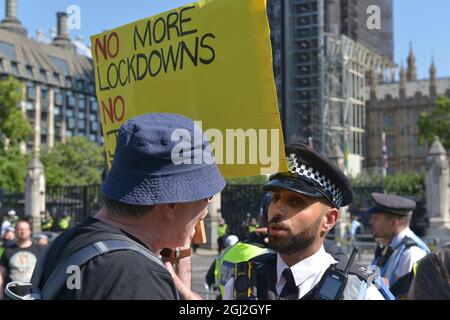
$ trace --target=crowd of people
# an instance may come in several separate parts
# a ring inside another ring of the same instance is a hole
[[[0,261],[0,286],[13,283],[7,297],[19,297],[18,293],[11,291],[22,283],[31,281],[30,296],[46,299],[139,299],[188,300],[202,298],[191,289],[191,246],[197,225],[204,220],[213,197],[224,189],[225,181],[214,162],[193,162],[173,163],[171,156],[177,142],[171,139],[174,130],[181,128],[192,135],[198,129],[192,120],[181,115],[152,113],[139,116],[124,122],[118,133],[115,154],[111,169],[102,185],[103,206],[96,215],[65,231],[54,240],[44,255],[40,249],[46,245],[45,235],[37,235],[32,241],[29,221],[15,220],[12,213],[2,229],[3,252]],[[231,233],[225,219],[218,222],[218,256],[207,275],[208,285],[217,287],[222,299],[300,300],[321,299],[331,300],[440,299],[449,299],[449,247],[431,253],[426,245],[409,227],[415,202],[400,196],[377,193],[372,194],[373,205],[369,210],[373,235],[381,243],[370,266],[362,266],[353,262],[353,256],[348,256],[327,236],[340,218],[340,209],[352,203],[354,196],[350,181],[333,162],[309,146],[298,143],[285,146],[289,170],[273,174],[262,188],[266,193],[261,201],[259,217],[245,220],[246,236],[241,239]],[[81,283],[69,288],[57,273],[70,263],[80,266]],[[190,146],[191,150],[201,150],[213,159],[207,139],[193,139]],[[45,213],[42,218],[42,226],[48,228],[52,223]],[[351,238],[357,234],[358,224],[353,222],[350,229]]]

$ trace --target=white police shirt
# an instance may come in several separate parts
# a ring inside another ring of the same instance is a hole
[[[415,264],[424,257],[427,253],[422,249],[417,246],[413,246],[404,250],[399,260],[399,262],[394,272],[394,282],[404,275],[410,272]],[[409,227],[405,228],[405,229],[392,239],[389,245],[393,248],[395,248],[400,245],[400,244],[406,236],[414,235],[413,231]],[[395,252],[390,256],[392,257],[387,268],[388,271],[392,269],[393,265],[397,259],[395,259]],[[391,273],[389,271],[387,275],[386,273],[385,278],[389,278]],[[389,284],[392,285],[392,283]]]
[[[331,255],[326,252],[322,245],[321,248],[313,255],[299,262],[291,267],[295,282],[299,289],[299,299],[309,292],[318,284],[326,270],[330,267],[331,264],[336,264],[337,262]],[[278,253],[277,258],[277,276],[276,291],[279,296],[285,284],[285,280],[282,274],[283,270],[288,267],[280,255]],[[366,294],[366,300],[384,300],[384,298],[375,286],[371,284],[368,286]],[[232,277],[227,283],[224,288],[224,300],[231,300],[233,296],[234,285]]]

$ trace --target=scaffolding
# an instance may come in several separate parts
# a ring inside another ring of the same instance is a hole
[[[324,34],[324,54],[321,65],[321,79],[323,91],[321,95],[321,106],[319,115],[321,122],[320,129],[323,153],[330,154],[331,150],[335,145],[339,146],[345,155],[347,172],[354,175],[361,173],[365,150],[366,104],[366,78],[375,75],[378,82],[394,81],[396,66],[390,59],[377,54],[372,50],[356,42],[344,35],[336,36]]]

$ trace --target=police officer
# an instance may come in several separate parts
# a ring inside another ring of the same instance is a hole
[[[398,296],[408,292],[409,287],[399,288],[396,282],[402,277],[411,271],[415,263],[421,259],[430,251],[426,244],[409,228],[412,213],[416,206],[415,201],[400,196],[377,193],[373,193],[371,197],[373,201],[373,205],[368,211],[371,216],[370,222],[374,237],[383,239],[387,244],[379,256],[371,263],[380,267],[381,275],[385,280],[386,284],[392,289],[394,295]]]
[[[269,246],[277,252],[259,256],[253,259],[257,272],[257,298],[265,300],[270,299],[315,299],[322,288],[318,285],[327,271],[332,271],[339,266],[338,262],[329,254],[325,250],[323,245],[326,235],[335,225],[339,216],[339,208],[350,204],[353,199],[353,192],[350,183],[342,172],[329,160],[306,145],[302,144],[293,144],[286,147],[286,154],[288,162],[288,172],[277,173],[271,176],[269,182],[264,186],[264,190],[272,192],[272,201],[269,207],[268,216],[269,222],[268,226]],[[384,297],[373,283],[375,277],[369,279],[367,270],[354,266],[348,274],[348,281],[343,294],[335,297],[349,299],[380,299]],[[224,298],[231,299],[234,291],[234,283],[230,279],[225,288]],[[382,287],[382,283],[376,282],[378,286]]]
[[[228,234],[228,226],[224,219],[220,217],[217,230],[218,236],[217,242],[218,246],[218,254],[219,252],[219,255],[224,248],[224,241],[226,237]]]

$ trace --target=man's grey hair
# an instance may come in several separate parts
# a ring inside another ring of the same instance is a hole
[[[101,197],[101,201],[106,212],[109,216],[132,217],[137,218],[147,214],[152,210],[154,206],[150,205],[134,205],[121,202],[112,199],[102,194]]]

